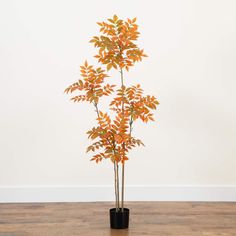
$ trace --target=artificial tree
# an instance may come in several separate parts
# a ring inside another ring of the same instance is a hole
[[[154,96],[147,95],[143,96],[143,90],[139,84],[127,87],[125,84],[124,71],[128,71],[136,62],[142,61],[142,57],[147,57],[143,50],[139,48],[135,42],[139,38],[138,26],[136,23],[136,18],[132,19],[122,20],[115,15],[110,19],[105,22],[98,22],[100,29],[100,35],[93,37],[90,41],[94,46],[99,49],[98,54],[94,56],[102,67],[96,67],[85,62],[80,68],[81,78],[64,90],[67,94],[79,91],[83,93],[73,97],[70,99],[75,102],[87,101],[94,106],[96,114],[97,125],[87,132],[88,138],[96,141],[87,148],[87,152],[94,152],[93,157],[90,159],[98,163],[105,159],[109,159],[114,167],[115,204],[115,208],[109,211],[114,210],[118,217],[124,218],[124,213],[129,210],[124,207],[124,191],[125,169],[125,164],[128,159],[128,154],[131,149],[137,146],[144,145],[140,139],[133,137],[132,131],[134,122],[140,119],[145,123],[150,121],[154,121],[152,110],[156,109],[158,102]],[[111,79],[106,72],[112,69],[116,70],[120,78],[120,85],[110,84]],[[108,112],[103,112],[99,106],[100,99],[110,96],[111,99]],[[121,197],[120,199],[119,174],[120,167],[121,169]],[[120,225],[110,226],[116,228],[127,228],[129,225]]]

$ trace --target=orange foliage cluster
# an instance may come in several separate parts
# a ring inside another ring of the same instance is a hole
[[[76,96],[71,99],[75,102],[83,101],[87,101],[92,102],[97,104],[99,102],[99,98],[103,96],[107,96],[114,92],[113,88],[116,86],[108,84],[104,85],[104,79],[109,76],[105,73],[105,70],[102,70],[101,67],[97,68],[93,68],[95,67],[91,65],[89,66],[86,60],[84,65],[80,67],[81,77],[84,79],[77,80],[79,81],[75,83],[68,87],[65,91],[67,93],[71,93],[78,90],[83,91],[85,91],[85,94]]]
[[[132,20],[128,19],[124,21],[120,19],[115,15],[114,15],[113,19],[108,19],[109,23],[105,22],[99,22],[98,24],[100,27],[100,32],[103,34],[99,37],[95,35],[90,42],[94,44],[94,46],[99,48],[99,53],[95,57],[100,63],[107,65],[107,70],[110,70],[113,66],[113,68],[118,69],[124,68],[129,71],[129,67],[133,66],[135,62],[142,60],[142,57],[146,57],[143,51],[139,49],[137,45],[133,42],[137,40],[140,33],[138,31],[138,25],[134,22],[136,22],[136,17]]]
[[[87,148],[87,152],[95,152],[91,160],[95,160],[97,163],[105,159],[109,159],[113,162],[119,163],[120,162],[124,163],[128,159],[127,155],[130,150],[137,146],[143,145],[142,141],[132,136],[132,128],[133,122],[139,119],[144,122],[154,121],[153,114],[150,110],[155,110],[159,103],[154,96],[144,96],[143,91],[139,84],[134,86],[128,87],[124,86],[123,71],[124,69],[128,71],[131,66],[136,62],[140,61],[146,56],[142,50],[134,43],[138,38],[139,34],[136,22],[136,18],[126,21],[119,19],[115,14],[112,19],[108,19],[108,22],[99,22],[101,36],[94,36],[90,42],[100,50],[95,56],[101,64],[106,66],[106,70],[100,67],[96,68],[86,62],[80,67],[81,79],[67,88],[64,92],[69,93],[80,91],[84,93],[71,98],[74,102],[87,101],[95,106],[97,114],[97,125],[87,132],[89,138],[96,141]],[[111,116],[108,113],[100,111],[98,107],[99,101],[103,96],[107,96],[116,93],[112,100],[109,107],[110,112],[115,112],[115,118],[111,120]],[[106,83],[107,73],[112,68],[119,71],[121,75],[121,85],[115,90],[116,85]]]

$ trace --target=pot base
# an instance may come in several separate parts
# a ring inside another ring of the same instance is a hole
[[[129,209],[127,208],[123,208],[123,212],[121,207],[120,209],[119,207],[119,211],[116,211],[116,208],[111,208],[110,211],[110,228],[115,229],[127,229],[129,226]]]

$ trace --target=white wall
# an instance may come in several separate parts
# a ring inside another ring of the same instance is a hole
[[[161,103],[156,114],[156,124],[136,126],[136,135],[144,141],[147,147],[137,149],[131,153],[126,170],[126,186],[223,186],[236,186],[236,121],[236,95],[235,91],[236,81],[236,26],[236,2],[227,0],[163,1],[152,0],[146,1],[103,0],[95,1],[18,0],[6,1],[1,0],[0,5],[0,78],[1,82],[0,91],[1,110],[0,123],[0,198],[1,201],[1,191],[11,188],[50,186],[109,186],[113,184],[113,167],[108,161],[98,165],[89,161],[89,155],[85,155],[85,148],[89,143],[85,132],[95,124],[93,108],[82,104],[74,104],[69,101],[69,96],[62,94],[65,87],[79,78],[79,66],[86,58],[91,62],[96,62],[92,57],[95,51],[88,42],[91,36],[98,34],[97,22],[116,14],[122,18],[137,16],[141,34],[139,44],[144,47],[149,57],[135,67],[125,76],[130,83],[141,83],[147,93],[156,95]],[[114,80],[118,81],[118,75],[114,75]]]

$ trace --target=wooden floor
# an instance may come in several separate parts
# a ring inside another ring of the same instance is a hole
[[[201,203],[179,202],[128,202],[126,206],[131,209],[130,226],[129,230],[110,230],[109,225],[108,210],[114,205],[111,203],[103,203],[97,202],[95,203],[54,203],[0,204],[0,236],[95,236],[187,236],[236,236],[236,203]]]

